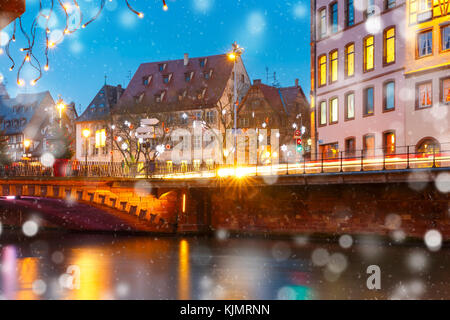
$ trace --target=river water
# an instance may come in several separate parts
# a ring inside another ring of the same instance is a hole
[[[278,240],[274,239],[228,237],[225,231],[219,232],[215,238],[185,238],[95,234],[81,234],[60,232],[40,233],[30,239],[16,232],[3,230],[0,240],[0,297],[4,299],[443,299],[450,299],[450,248],[442,248],[436,252],[430,252],[420,243],[412,244],[392,245],[373,237],[347,238],[341,244],[308,239],[304,237]],[[367,286],[367,268],[372,265],[379,266],[381,289],[369,290]]]

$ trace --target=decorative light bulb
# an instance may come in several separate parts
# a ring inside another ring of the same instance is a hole
[[[139,14],[138,12],[138,17],[142,19],[144,16],[144,14],[140,12]]]
[[[49,65],[45,65],[44,68],[45,71],[48,71],[49,69]]]

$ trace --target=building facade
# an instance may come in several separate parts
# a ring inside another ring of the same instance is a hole
[[[438,0],[429,1],[409,0],[406,7],[407,17],[406,21],[407,27],[406,55],[405,60],[405,70],[407,102],[406,107],[406,143],[414,147],[415,152],[433,153],[442,150],[450,150],[450,15],[450,1]]]
[[[73,121],[76,116],[74,105],[72,104],[66,107],[60,118],[58,113],[56,104],[51,95],[48,91],[37,93],[24,94],[19,94],[14,98],[10,98],[4,87],[0,92],[4,92],[0,97],[0,116],[1,124],[0,129],[2,133],[8,139],[8,153],[11,161],[19,161],[25,158],[37,159],[45,152],[53,153],[56,159],[59,155],[55,154],[55,150],[60,150],[62,147],[54,145],[62,141],[55,141],[55,128],[59,128],[69,136],[73,136],[74,130]],[[68,148],[72,148],[69,144]]]
[[[111,139],[111,129],[112,123],[111,110],[117,103],[125,90],[121,85],[115,86],[105,85],[99,91],[85,110],[76,120],[76,159],[85,161],[86,155],[89,161],[105,162],[114,161],[114,153],[113,149],[114,145]],[[83,136],[83,130],[89,130],[89,137]]]
[[[117,152],[117,159],[121,158],[127,161],[131,158],[146,161],[150,159],[156,160],[165,163],[170,172],[172,164],[174,149],[181,149],[181,162],[186,165],[191,164],[199,166],[203,164],[215,162],[216,155],[206,159],[202,150],[211,142],[204,140],[202,134],[205,130],[214,129],[221,135],[233,126],[234,104],[234,84],[236,79],[236,90],[239,101],[244,97],[250,86],[250,80],[240,55],[233,60],[226,54],[192,58],[186,53],[183,59],[146,63],[140,65],[113,111],[113,116],[116,124],[113,134]],[[137,141],[130,141],[129,133],[135,133],[134,129],[140,126],[140,119],[154,119],[159,121],[157,126],[161,133],[141,138]],[[196,129],[201,135],[185,136],[173,140],[173,134],[181,129],[191,132]],[[162,145],[164,150],[157,150],[158,145]],[[192,150],[192,153],[184,152],[184,150]],[[141,156],[139,150],[144,154]]]
[[[400,90],[405,87],[404,70],[405,43],[403,39],[405,32],[405,1],[385,1],[381,0],[365,1],[343,0],[336,1],[312,0],[313,15],[312,20],[312,60],[314,64],[312,77],[312,130],[318,157],[332,158],[338,157],[340,150],[350,157],[362,151],[367,156],[398,152],[397,146],[406,145],[405,102],[399,95]]]
[[[257,148],[258,163],[266,163],[274,160],[282,162],[295,162],[298,157],[310,152],[308,142],[310,138],[310,129],[309,104],[301,87],[300,87],[297,79],[294,86],[288,87],[277,87],[264,84],[257,78],[243,99],[238,111],[238,128],[243,130],[254,129],[258,130],[257,134],[258,146],[263,142],[261,147]],[[297,152],[295,134],[296,130],[300,132],[299,139],[302,139],[302,147],[300,152]],[[275,138],[276,144],[272,150],[272,138]],[[266,130],[264,136],[258,132],[262,130]],[[271,137],[274,133],[277,137]]]

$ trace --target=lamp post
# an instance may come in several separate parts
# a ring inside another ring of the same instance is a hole
[[[87,166],[88,148],[88,140],[91,134],[91,132],[88,128],[84,128],[86,129],[83,129],[82,134],[85,139],[85,172],[87,175]]]
[[[229,54],[228,52],[228,57],[232,62],[233,60],[233,72],[234,76],[233,83],[233,94],[234,116],[234,154],[235,164],[236,166],[237,158],[237,111],[238,103],[237,82],[236,61],[238,57],[239,57],[243,54],[244,50],[244,48],[240,47],[235,41],[232,45],[232,50]]]
[[[56,109],[58,110],[59,114],[59,119],[60,129],[62,126],[62,113],[66,107],[66,105],[59,95],[59,98],[56,105]]]
[[[31,140],[27,139],[25,139],[23,143],[24,148],[25,158],[29,157],[28,156],[29,149],[31,145]]]

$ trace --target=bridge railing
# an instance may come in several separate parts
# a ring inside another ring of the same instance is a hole
[[[297,159],[283,162],[276,162],[277,158],[272,158],[270,162],[261,163],[250,165],[242,164],[236,165],[227,165],[207,163],[181,163],[177,164],[170,162],[143,162],[128,164],[121,162],[65,161],[58,161],[51,167],[46,167],[39,162],[25,161],[0,166],[0,177],[112,177],[135,178],[152,178],[167,179],[203,177],[248,176],[273,175],[306,174],[369,171],[376,171],[407,169],[450,167],[450,143],[448,144],[441,144],[439,148],[432,149],[427,152],[419,152],[414,146],[396,147],[390,150],[385,148],[365,150],[345,151],[332,151],[301,156],[297,154]]]

